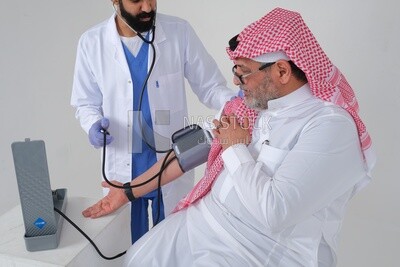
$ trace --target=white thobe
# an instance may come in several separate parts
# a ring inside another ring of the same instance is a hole
[[[127,253],[125,265],[132,266],[309,266],[334,266],[336,262],[336,253],[338,236],[347,203],[352,196],[355,185],[367,177],[367,172],[360,146],[357,130],[353,119],[344,109],[316,98],[311,93],[307,84],[291,94],[268,102],[269,108],[259,114],[253,132],[252,141],[247,147],[242,144],[232,146],[223,152],[224,168],[214,183],[210,193],[190,207],[169,216],[132,246]]]

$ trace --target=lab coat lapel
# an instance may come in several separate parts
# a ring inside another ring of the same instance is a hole
[[[159,44],[165,41],[166,40],[166,36],[162,26],[161,23],[160,24],[158,20],[156,20],[156,34],[155,38],[154,43],[156,53],[156,57],[155,64],[156,66],[160,57],[158,56],[160,55]],[[148,65],[149,69],[151,65],[151,61],[153,57],[153,50],[151,49],[149,49],[149,60]]]
[[[125,73],[130,75],[129,67],[128,66],[124,52],[119,34],[117,30],[115,19],[115,14],[109,19],[107,27],[107,36],[110,41],[110,52],[111,52],[114,59]]]

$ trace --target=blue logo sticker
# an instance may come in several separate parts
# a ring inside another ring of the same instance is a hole
[[[39,217],[34,223],[34,224],[37,228],[41,229],[45,227],[46,223],[43,219]]]

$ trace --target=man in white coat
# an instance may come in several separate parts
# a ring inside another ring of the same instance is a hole
[[[193,91],[202,103],[213,109],[220,109],[235,93],[226,86],[226,82],[214,61],[208,53],[188,22],[178,18],[156,13],[156,0],[131,1],[127,0],[112,0],[115,12],[110,19],[91,28],[82,35],[78,46],[71,101],[71,105],[76,108],[76,117],[89,137],[91,144],[97,148],[103,146],[103,138],[102,129],[107,129],[107,154],[105,160],[105,173],[108,178],[123,183],[128,183],[153,165],[166,149],[170,149],[170,138],[174,132],[184,127],[187,110],[184,78],[187,79]],[[182,179],[162,188],[162,198],[155,191],[132,203],[132,243],[148,231],[148,201],[152,201],[154,225],[168,214],[178,202],[194,185],[194,175],[191,171]]]
[[[227,103],[215,121],[215,138],[210,151],[205,175],[187,196],[180,202],[171,215],[145,235],[128,250],[125,261],[126,266],[294,266],[335,266],[338,237],[348,201],[370,180],[375,157],[371,147],[371,140],[365,127],[358,115],[358,104],[352,89],[338,69],[332,64],[298,13],[277,8],[247,27],[230,41],[227,51],[234,64],[233,70],[234,82],[244,91],[244,99],[237,98]],[[157,183],[153,181],[130,192],[112,188],[107,196],[91,207],[83,211],[83,216],[94,218],[110,213],[128,202],[128,195],[140,196],[156,187]],[[175,159],[162,174],[162,183],[168,183],[181,175],[182,171]],[[131,184],[142,183],[161,168],[159,162]]]

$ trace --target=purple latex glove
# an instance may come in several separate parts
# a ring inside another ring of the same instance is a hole
[[[103,131],[108,129],[109,125],[109,120],[106,118],[102,118],[94,123],[91,127],[88,135],[90,143],[96,148],[99,148],[103,146],[104,140],[104,136]],[[113,137],[108,133],[107,132],[106,139],[106,145],[110,144],[113,140]]]

